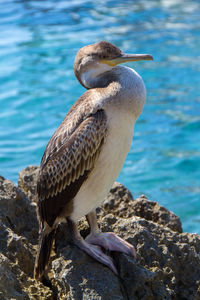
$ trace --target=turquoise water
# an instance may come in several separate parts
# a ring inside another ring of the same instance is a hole
[[[84,1],[78,0],[66,1],[9,1],[1,0],[0,5],[0,174],[17,182],[18,172],[28,165],[38,165],[46,144],[72,104],[84,91],[74,76],[72,67],[75,54],[80,47],[103,39],[114,43],[126,52],[135,53],[148,53],[154,56],[154,62],[142,62],[129,64],[144,78],[148,93],[147,102],[143,112],[135,127],[135,134],[131,150],[119,178],[132,192],[135,198],[143,193],[153,200],[167,207],[180,216],[186,231],[200,233],[200,51],[200,4],[199,0],[125,1]]]

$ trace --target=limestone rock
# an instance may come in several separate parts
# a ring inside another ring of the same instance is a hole
[[[19,300],[30,299],[53,299],[53,292],[49,288],[45,287],[40,283],[36,283],[32,278],[34,261],[34,257],[36,252],[35,247],[38,237],[38,226],[36,216],[35,208],[22,191],[18,188],[10,181],[0,177],[0,300],[6,300],[15,299]]]
[[[81,299],[94,300],[108,300],[112,299],[123,300],[159,300],[163,299],[170,300],[200,300],[200,237],[194,234],[182,233],[181,223],[178,217],[165,208],[152,201],[147,200],[145,196],[134,200],[130,192],[121,184],[115,183],[100,209],[98,207],[98,221],[103,231],[113,231],[136,247],[137,255],[137,261],[127,255],[117,252],[107,253],[114,258],[119,275],[117,276],[105,266],[101,265],[71,243],[67,225],[63,223],[58,230],[54,250],[51,257],[51,262],[46,274],[46,280],[42,282],[36,282],[32,277],[38,234],[38,225],[36,215],[36,181],[39,167],[29,167],[20,172],[18,188],[10,181],[0,177],[0,299],[61,299],[77,300]],[[84,238],[89,232],[88,225],[84,217],[80,222],[79,228]]]
[[[133,200],[133,198],[129,190],[122,185],[118,183],[114,183],[113,187],[105,200],[102,206],[103,210],[98,209],[99,213],[104,215],[112,211],[113,215],[125,218],[129,218],[135,215],[145,219],[168,227],[174,231],[182,233],[182,226],[179,218],[173,213],[167,209],[161,206],[156,202],[149,200],[143,195],[137,199]]]
[[[36,192],[36,184],[39,171],[39,168],[36,166],[29,166],[20,172],[19,173],[18,186],[26,195],[30,200],[36,202],[36,197],[37,199]]]
[[[32,240],[33,239],[37,240],[38,234],[38,224],[36,216],[36,204],[30,202],[23,192],[10,181],[0,177],[0,218],[1,222],[16,233]]]

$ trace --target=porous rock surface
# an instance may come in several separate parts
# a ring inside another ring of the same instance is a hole
[[[99,223],[102,231],[113,231],[136,247],[137,255],[137,261],[125,254],[115,252],[111,253],[119,273],[118,277],[106,267],[95,261],[72,244],[68,232],[67,224],[62,224],[59,228],[50,265],[46,273],[46,279],[42,282],[36,282],[32,276],[38,236],[38,225],[36,215],[36,180],[38,172],[38,167],[28,167],[19,174],[18,188],[10,181],[0,177],[0,300],[15,299],[43,299],[96,300],[114,300],[161,300],[165,299],[180,300],[200,300],[200,236],[194,234],[182,233],[181,223],[178,217],[165,208],[160,206],[155,202],[147,200],[144,195],[134,201],[131,194],[122,184],[115,183],[101,207],[97,209]],[[79,229],[84,237],[90,232],[86,220],[82,219],[79,225]]]

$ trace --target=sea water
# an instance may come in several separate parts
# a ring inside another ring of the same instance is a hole
[[[118,180],[129,188],[135,198],[142,194],[173,211],[182,218],[184,231],[200,233],[200,40],[200,2],[196,0],[166,0],[108,1],[58,0],[10,1],[0,0],[0,175],[17,182],[18,172],[28,165],[39,165],[45,146],[71,106],[84,91],[73,74],[73,63],[76,52],[83,46],[102,40],[110,41],[128,53],[148,53],[154,56],[154,61],[129,63],[129,66],[133,68],[143,77],[147,90],[147,100],[144,110],[135,127],[135,133],[130,152]]]

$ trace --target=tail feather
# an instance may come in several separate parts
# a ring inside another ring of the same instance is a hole
[[[56,229],[53,229],[52,231],[48,233],[44,231],[42,231],[39,238],[39,242],[38,247],[37,254],[35,262],[34,271],[34,278],[38,280],[39,279],[41,278],[48,264],[51,252],[52,246],[54,240]]]

